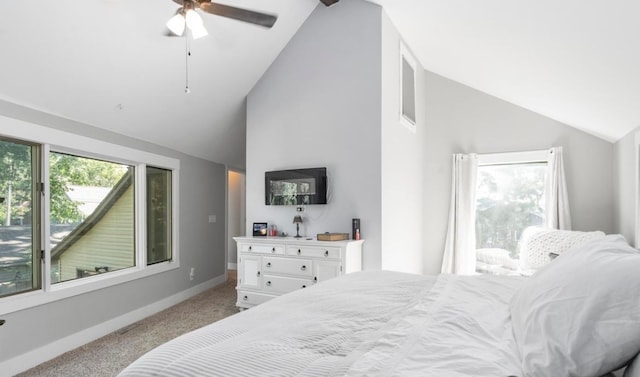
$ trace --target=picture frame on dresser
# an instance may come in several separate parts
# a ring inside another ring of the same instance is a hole
[[[267,236],[267,232],[268,224],[265,222],[254,222],[253,225],[253,236]]]

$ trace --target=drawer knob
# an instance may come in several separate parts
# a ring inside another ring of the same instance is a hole
[[[266,265],[266,267],[271,267],[271,262],[268,262]]]
[[[314,277],[314,282],[317,282],[318,278],[317,280],[317,277]]]
[[[299,255],[301,255],[301,251],[299,248],[297,251],[298,256]]]
[[[306,271],[307,268],[306,265],[304,265],[300,267],[301,271]]]
[[[276,248],[274,246],[272,249],[272,253],[275,253],[276,252]]]
[[[306,289],[306,285],[302,285],[303,290],[305,287]]]
[[[248,300],[248,296],[245,295],[243,298],[244,301]]]
[[[260,275],[260,271],[258,271],[257,274],[258,278]]]
[[[325,250],[324,256],[327,257],[328,257],[329,253],[328,250]]]
[[[267,281],[266,284],[267,286],[271,286],[272,285],[271,281]]]
[[[249,246],[248,249],[250,252],[252,250],[252,246]]]

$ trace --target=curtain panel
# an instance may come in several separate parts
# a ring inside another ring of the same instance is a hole
[[[476,154],[454,154],[453,159],[451,193],[451,202],[450,206],[448,228],[441,272],[459,274],[474,274],[476,257],[475,222],[475,209],[476,183],[478,160]]]

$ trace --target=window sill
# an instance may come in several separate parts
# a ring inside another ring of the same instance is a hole
[[[17,294],[0,299],[0,315],[8,314],[42,305],[98,290],[129,282],[176,269],[180,267],[179,262],[173,261],[156,264],[142,268],[134,267],[66,282],[64,282],[53,285],[49,291],[39,290],[31,292]]]

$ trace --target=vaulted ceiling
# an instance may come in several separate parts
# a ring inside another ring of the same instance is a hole
[[[208,14],[202,14],[209,36],[187,43],[187,39],[167,36],[165,24],[179,6],[171,0],[88,0],[82,1],[54,0],[45,2],[0,1],[0,99],[165,146],[234,167],[244,167],[244,121],[244,101],[247,94],[316,6],[325,6],[315,0],[226,0],[222,3],[279,15],[272,30]],[[499,0],[370,0],[382,6],[425,69],[457,81],[611,141],[617,140],[640,124],[640,47],[636,37],[640,35],[640,2],[616,0],[511,1]],[[185,93],[187,74],[191,93]],[[192,55],[186,58],[187,47]]]

